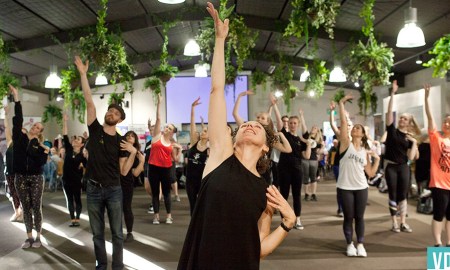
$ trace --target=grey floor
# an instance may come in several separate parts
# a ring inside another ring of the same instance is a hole
[[[387,204],[387,195],[380,193],[374,187],[369,190],[369,204],[366,210],[366,237],[365,244],[368,254],[368,258],[349,258],[344,255],[346,246],[342,231],[342,218],[336,217],[335,194],[335,180],[319,182],[318,195],[319,202],[302,202],[302,220],[306,228],[302,231],[292,230],[278,249],[261,263],[261,269],[400,269],[426,269],[426,247],[433,244],[430,226],[431,216],[415,213],[415,201],[411,200],[409,207],[409,223],[413,229],[413,233],[394,233],[389,230],[391,225]],[[23,250],[19,247],[26,237],[24,225],[20,223],[12,223],[8,221],[12,213],[12,206],[4,194],[0,195],[0,233],[1,237],[0,254],[0,269],[95,269],[95,260],[91,236],[85,207],[83,211],[81,226],[77,228],[68,227],[69,219],[64,196],[61,190],[53,193],[45,192],[43,202],[44,223],[43,228],[43,248],[28,250]],[[189,221],[189,210],[188,201],[184,190],[180,190],[181,202],[173,202],[174,225],[151,225],[152,215],[147,213],[149,200],[143,188],[139,187],[135,191],[133,204],[135,216],[134,242],[124,244],[124,263],[128,269],[176,269],[177,263]],[[273,220],[273,228],[279,225],[280,217],[276,215]],[[111,245],[108,241],[109,255]],[[85,195],[82,200],[85,204]]]

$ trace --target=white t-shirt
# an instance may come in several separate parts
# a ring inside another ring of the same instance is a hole
[[[364,173],[364,168],[367,163],[367,154],[366,149],[362,148],[358,151],[355,148],[351,142],[348,148],[340,160],[339,167],[339,174],[337,184],[337,188],[348,190],[359,190],[368,188],[368,185],[366,177]]]

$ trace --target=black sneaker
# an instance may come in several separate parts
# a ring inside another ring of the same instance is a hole
[[[126,239],[123,241],[127,243],[134,241],[134,237],[132,233],[127,233]]]
[[[304,200],[306,201],[310,201],[310,198],[308,194],[305,194]]]
[[[318,201],[316,195],[314,194],[312,194],[311,199],[311,201]]]

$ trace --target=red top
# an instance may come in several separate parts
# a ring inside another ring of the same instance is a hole
[[[172,145],[166,146],[162,144],[161,140],[156,141],[158,142],[153,143],[151,148],[150,155],[148,163],[155,166],[166,168],[168,168],[172,166],[172,161],[171,157],[172,149]]]

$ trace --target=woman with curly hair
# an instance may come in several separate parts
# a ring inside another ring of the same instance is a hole
[[[259,269],[260,259],[268,255],[280,244],[294,224],[295,220],[295,215],[287,202],[274,186],[268,187],[261,175],[270,159],[265,157],[269,152],[274,139],[273,134],[256,121],[250,121],[241,125],[237,131],[234,142],[228,131],[226,120],[226,106],[224,97],[225,77],[224,46],[228,31],[228,19],[222,22],[212,4],[208,3],[208,11],[214,19],[215,29],[215,46],[211,72],[212,82],[208,115],[209,127],[210,154],[203,173],[202,185],[188,230],[179,263],[178,269]],[[272,233],[270,229],[274,209],[278,209],[283,216],[282,222]]]

